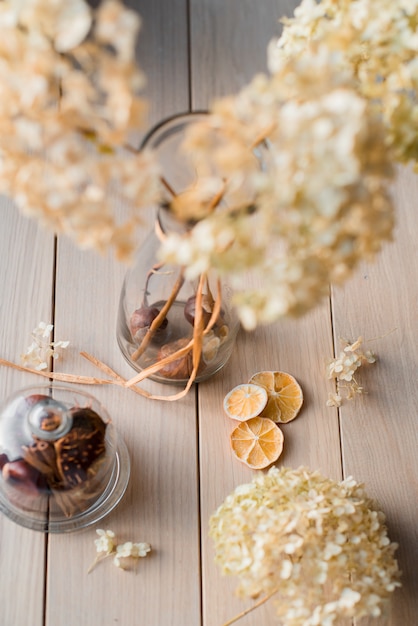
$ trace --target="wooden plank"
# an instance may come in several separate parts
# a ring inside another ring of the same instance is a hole
[[[173,404],[146,400],[127,390],[112,388],[96,388],[92,391],[108,409],[117,428],[127,443],[132,463],[131,479],[126,495],[118,508],[105,520],[79,533],[51,537],[49,542],[46,626],[90,625],[94,623],[145,624],[149,626],[167,626],[175,624],[196,624],[200,623],[199,530],[197,486],[195,397],[193,392],[185,399]],[[96,370],[77,355],[79,349],[86,350],[106,362],[125,377],[131,377],[133,372],[124,361],[116,342],[116,317],[120,290],[126,268],[110,257],[101,258],[93,253],[82,253],[63,238],[59,240],[56,303],[56,336],[69,337],[74,347],[65,362],[66,371],[95,374]],[[185,1],[168,3],[134,3],[145,18],[139,54],[140,62],[148,76],[148,94],[154,104],[150,112],[150,123],[188,108],[187,43]],[[154,547],[151,555],[139,562],[133,573],[120,572],[110,561],[102,563],[87,576],[87,570],[95,555],[94,540],[96,527],[112,528],[121,540],[147,541]],[[163,394],[173,392],[173,388],[149,383],[148,388]]]
[[[233,491],[239,484],[250,482],[255,473],[233,458],[229,445],[229,435],[235,425],[223,414],[222,401],[227,391],[237,384],[248,380],[253,373],[262,370],[282,370],[293,374],[299,380],[304,392],[304,406],[299,416],[292,422],[281,427],[285,438],[285,448],[277,466],[297,467],[301,465],[320,470],[326,475],[337,479],[341,478],[338,420],[335,410],[325,407],[328,385],[323,373],[324,360],[332,351],[332,345],[328,304],[324,304],[305,318],[297,321],[286,321],[267,328],[261,328],[251,334],[241,334],[230,362],[220,375],[199,387],[200,411],[200,434],[203,565],[203,606],[205,626],[213,626],[222,624],[252,604],[237,599],[233,594],[238,582],[233,579],[223,578],[213,562],[214,553],[212,542],[207,535],[209,517],[223,501],[227,494]],[[274,603],[270,602],[242,620],[243,626],[255,626],[260,623],[271,624],[276,623]]]
[[[238,581],[223,577],[213,563],[213,546],[207,535],[209,517],[236,486],[251,480],[255,473],[234,459],[229,447],[229,436],[234,424],[223,414],[222,401],[224,396],[234,385],[247,381],[252,374],[261,370],[282,370],[292,373],[300,382],[304,391],[305,405],[300,416],[293,422],[283,427],[285,438],[285,449],[279,464],[294,467],[306,465],[336,479],[341,479],[339,429],[337,413],[325,406],[329,389],[324,376],[324,360],[333,353],[329,303],[325,302],[321,307],[301,320],[283,322],[248,333],[240,333],[231,361],[219,376],[199,386],[199,405],[203,583],[203,622],[205,626],[219,626],[252,604],[237,599],[233,593]],[[248,2],[220,2],[192,0],[192,88],[194,108],[205,108],[214,96],[223,95],[237,90],[257,72],[266,70],[266,44],[280,31],[276,20],[283,14],[289,14],[296,3],[268,1],[256,5]],[[276,623],[274,601],[245,616],[239,623],[245,626]]]
[[[0,357],[20,364],[20,355],[31,342],[30,332],[41,321],[50,322],[54,255],[54,237],[43,230],[32,221],[22,216],[11,203],[1,198],[0,210],[2,226],[0,230],[0,249],[2,257],[2,270],[0,274]],[[0,623],[5,625],[24,626],[29,622],[35,626],[43,625],[45,535],[19,526],[1,514],[0,519],[0,569],[3,573],[0,591]],[[9,395],[22,388],[40,383],[38,377],[2,367],[0,379],[0,394],[2,401]]]
[[[416,521],[418,516],[418,433],[416,424],[418,400],[417,382],[418,344],[417,287],[418,259],[414,235],[418,230],[416,203],[418,191],[418,177],[406,169],[400,169],[394,189],[397,217],[397,225],[394,242],[386,247],[375,262],[364,266],[344,288],[335,292],[334,303],[335,335],[355,339],[360,335],[367,339],[378,338],[366,346],[378,355],[379,361],[358,376],[359,380],[368,389],[369,394],[341,407],[341,416],[344,471],[365,482],[371,495],[378,500],[386,514],[390,537],[399,544],[398,559],[403,575],[403,588],[397,592],[391,607],[389,617],[363,622],[372,625],[393,626],[418,623],[418,577],[416,565],[418,561],[418,534]]]
[[[230,0],[226,2],[219,0],[190,0],[191,43],[192,109],[207,109],[214,97],[233,94],[248,82],[255,74],[266,71],[267,63],[267,46],[271,39],[278,36],[281,32],[280,17],[292,15],[294,8],[300,3],[295,0],[264,0],[255,4],[252,0]]]

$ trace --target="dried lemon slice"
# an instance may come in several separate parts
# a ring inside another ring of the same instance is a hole
[[[254,417],[239,424],[232,432],[230,436],[230,444],[233,452],[236,457],[252,469],[262,469],[274,463],[279,457],[283,449],[284,437],[282,432],[276,424],[270,419],[261,417]]]
[[[278,423],[286,423],[294,419],[298,414],[303,403],[303,393],[299,384],[293,376],[285,372],[277,371],[262,371],[253,375],[250,380],[250,384],[255,384],[261,386],[267,391],[268,397],[268,401],[266,406],[260,413],[263,417],[267,417]]]
[[[241,384],[235,387],[225,396],[223,404],[225,411],[229,417],[240,421],[249,419],[259,415],[267,405],[268,398],[268,394],[265,388],[255,384]]]

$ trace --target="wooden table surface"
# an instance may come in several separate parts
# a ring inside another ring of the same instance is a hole
[[[213,546],[207,536],[208,517],[238,484],[250,481],[254,473],[232,457],[228,440],[232,422],[222,412],[222,399],[227,391],[261,369],[280,369],[292,373],[302,384],[306,401],[298,419],[284,427],[285,449],[279,463],[293,468],[303,464],[338,480],[349,474],[366,483],[369,493],[379,501],[387,516],[391,539],[399,543],[398,557],[403,574],[403,587],[395,593],[388,617],[360,623],[378,626],[416,626],[418,622],[418,485],[417,422],[418,258],[416,254],[418,177],[401,168],[393,189],[397,211],[395,241],[387,246],[374,264],[363,265],[343,288],[332,290],[331,299],[301,320],[280,322],[248,334],[241,332],[229,364],[210,380],[194,387],[186,398],[175,403],[152,402],[121,388],[97,387],[88,390],[104,403],[128,446],[132,465],[131,479],[123,501],[103,522],[82,531],[48,536],[19,526],[0,515],[0,625],[7,626],[219,626],[249,605],[234,596],[236,580],[223,578],[213,562]],[[56,339],[70,339],[71,348],[56,370],[97,376],[97,370],[78,355],[81,349],[94,354],[127,378],[132,374],[118,349],[115,334],[117,306],[125,268],[109,257],[80,250],[64,237],[57,238],[20,214],[10,202],[2,199],[0,241],[0,357],[17,362],[30,340],[29,334],[40,320],[55,322]],[[266,65],[266,45],[279,32],[278,17],[292,12],[296,2],[281,0],[156,0],[131,2],[143,16],[143,28],[137,55],[148,77],[147,94],[151,100],[150,125],[170,114],[207,107],[213,97],[236,91]],[[360,335],[369,339],[380,337],[370,345],[380,360],[360,376],[369,393],[334,410],[325,406],[331,384],[324,377],[324,362],[339,346],[338,337],[355,339]],[[108,560],[86,575],[95,554],[95,527],[112,528],[122,540],[148,541],[154,549],[132,572],[120,571]],[[2,398],[22,387],[40,382],[34,375],[1,368],[0,393]],[[244,626],[276,624],[273,604],[262,607],[238,622]],[[161,385],[149,382],[146,388],[161,391]]]

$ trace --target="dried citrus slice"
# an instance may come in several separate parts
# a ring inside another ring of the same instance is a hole
[[[225,411],[229,417],[240,421],[249,419],[260,414],[267,404],[268,398],[268,394],[265,388],[255,384],[240,384],[232,389],[225,397],[223,405]]]
[[[264,371],[254,374],[250,380],[250,384],[256,384],[264,388],[268,394],[268,402],[264,409],[260,412],[263,417],[267,417],[271,419],[275,422],[286,423],[294,419],[298,414],[303,403],[303,395],[301,387],[294,377],[285,372],[277,371]]]
[[[252,469],[263,469],[276,461],[279,457],[283,449],[284,436],[282,432],[279,428],[272,420],[262,417],[255,417],[242,422],[232,431],[230,438],[231,447],[236,457]]]

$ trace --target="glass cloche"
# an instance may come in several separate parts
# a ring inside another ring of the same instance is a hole
[[[123,440],[119,437],[105,408],[90,394],[66,386],[43,385],[19,390],[8,398],[0,409],[0,510],[11,519],[21,525],[36,530],[55,533],[76,530],[97,522],[112,510],[122,498],[128,483],[130,470],[129,457]]]

